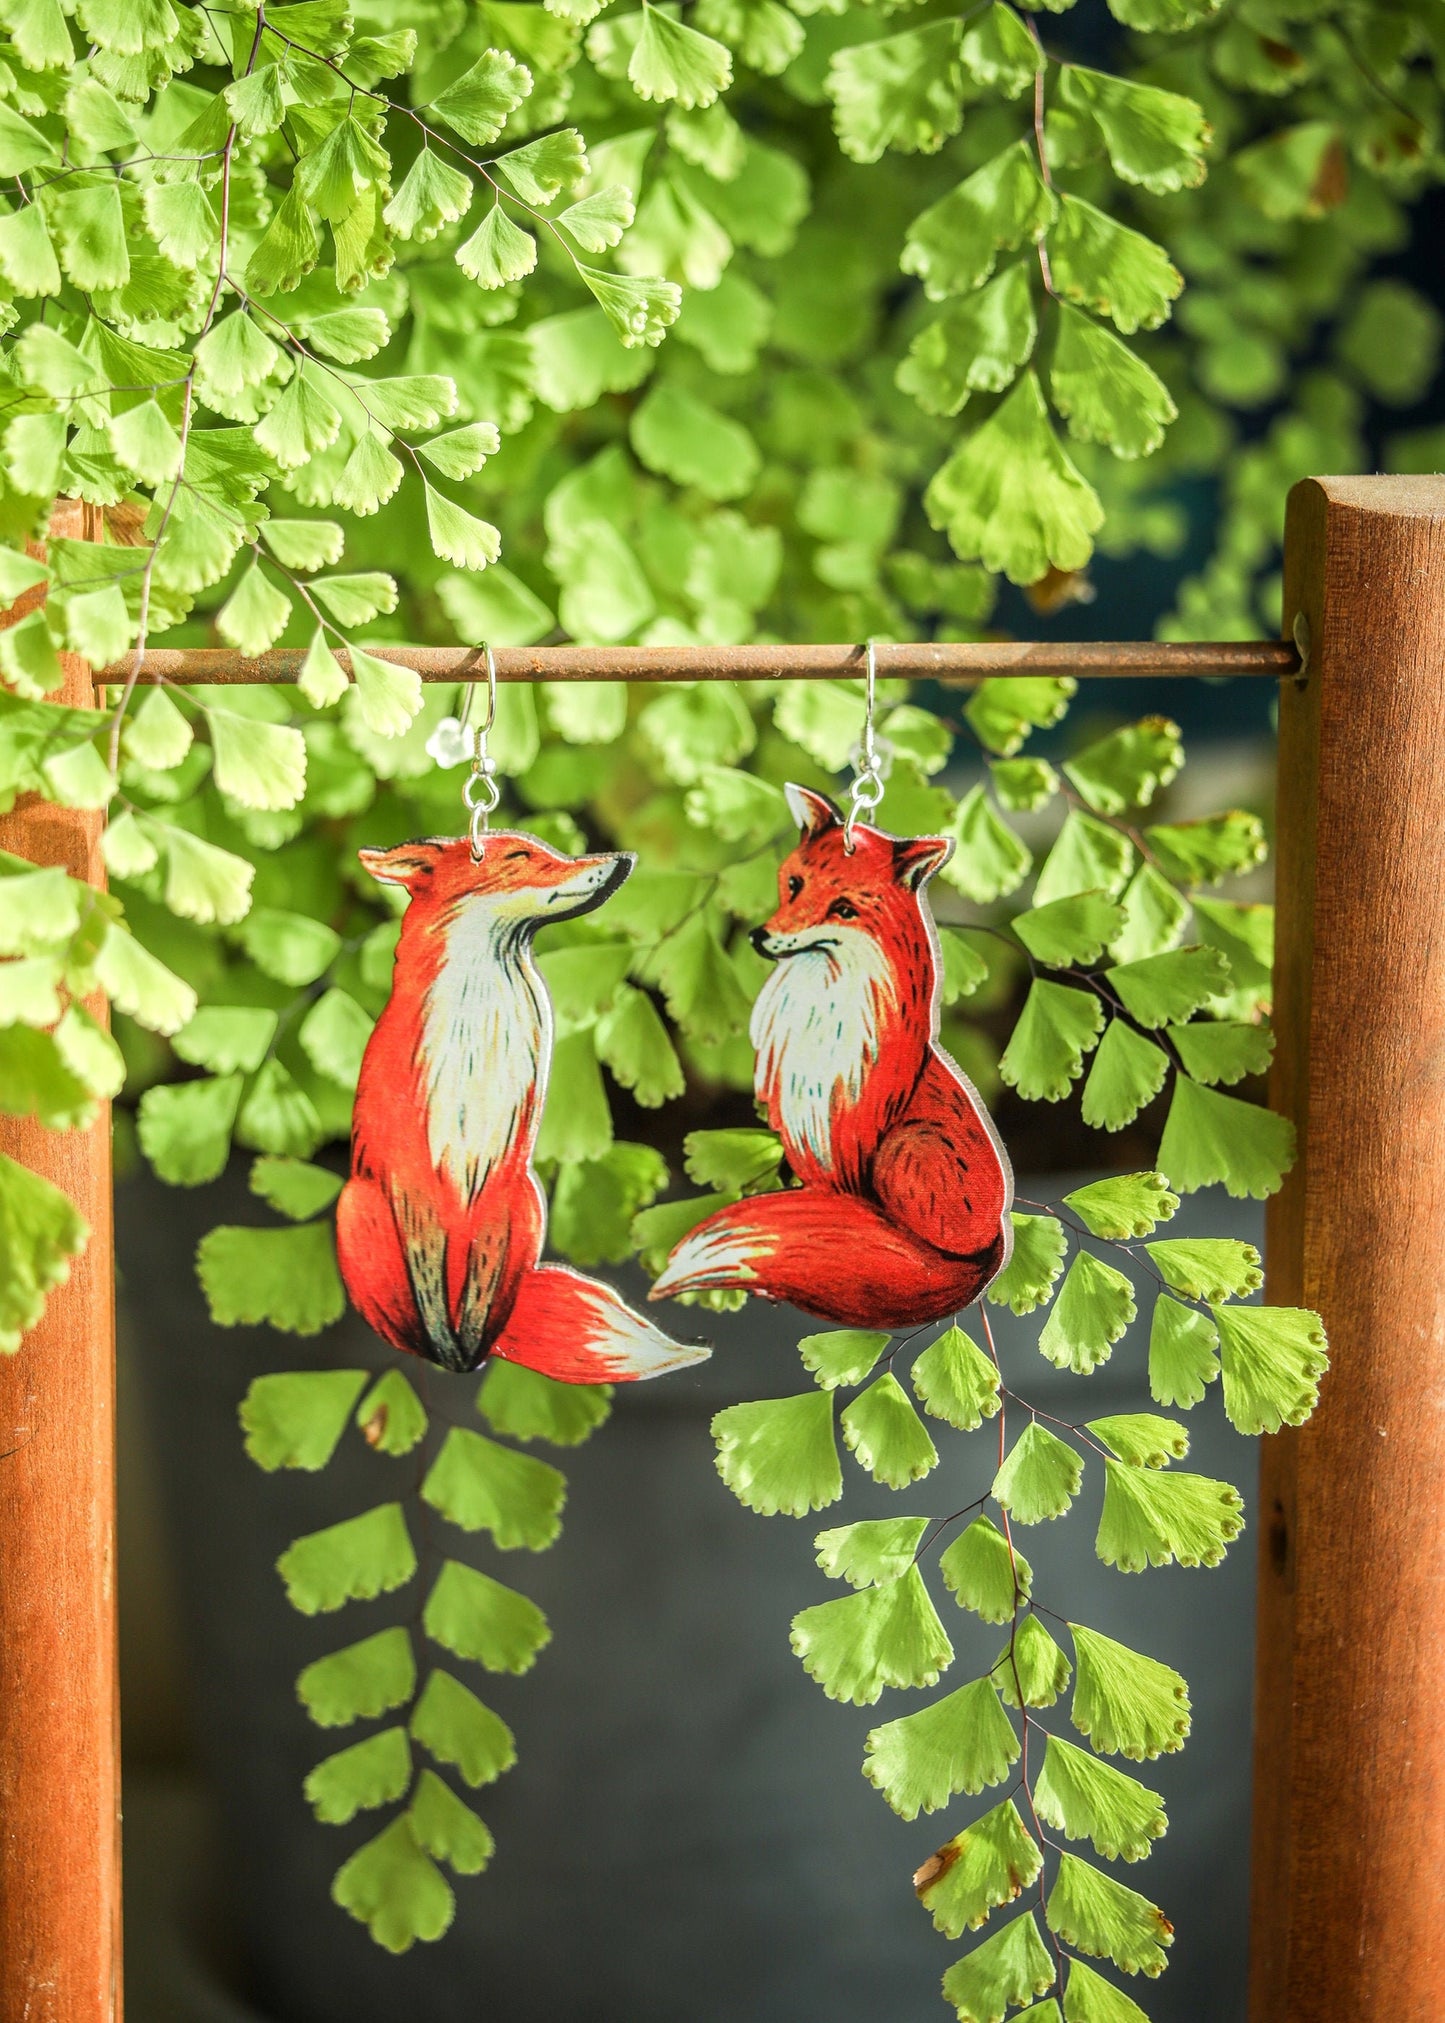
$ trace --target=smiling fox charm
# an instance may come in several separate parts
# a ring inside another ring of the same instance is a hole
[[[420,841],[358,853],[370,874],[407,891],[392,989],[364,1054],[354,1112],[351,1176],[338,1202],[337,1241],[342,1276],[355,1306],[386,1341],[453,1371],[474,1371],[490,1353],[563,1381],[597,1383],[652,1377],[703,1359],[707,1349],[678,1345],[626,1306],[612,1289],[565,1267],[539,1264],[546,1223],[545,1199],[531,1168],[552,1049],[551,1005],[532,955],[533,935],[546,922],[575,918],[601,904],[628,876],[635,860],[622,852],[571,859],[523,833],[492,831],[478,860],[465,839]]]
[[[850,853],[840,812],[823,796],[793,785],[786,793],[802,837],[780,869],[780,908],[752,937],[759,952],[776,964],[754,1006],[755,1089],[801,1186],[741,1201],[705,1219],[675,1248],[651,1295],[654,1299],[704,1289],[742,1289],[849,1326],[890,1328],[944,1318],[978,1298],[1012,1253],[1012,1171],[996,1130],[971,1082],[939,1044],[939,951],[923,887],[953,848],[946,838],[899,839],[857,821]]]

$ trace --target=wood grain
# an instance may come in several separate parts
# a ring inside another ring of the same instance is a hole
[[[47,1132],[31,1120],[0,1116],[0,1150],[44,1174],[70,1196],[90,1223],[90,1242],[16,1356],[0,1361],[0,2023],[115,2023],[121,2013],[118,1717],[114,1553],[115,1461],[113,1269],[109,1105],[90,1130]],[[0,822],[0,846],[101,885],[100,815],[64,810],[27,795]],[[54,699],[92,706],[91,671],[67,658],[64,687]],[[51,524],[58,534],[95,536],[85,508],[66,503]]]
[[[1274,1099],[1298,1124],[1300,1160],[1268,1215],[1267,1296],[1322,1312],[1333,1359],[1315,1420],[1265,1443],[1261,1488],[1251,1986],[1251,2023],[1436,2023],[1445,1978],[1445,1163],[1445,479],[1308,479],[1290,493],[1286,541],[1285,630],[1301,613],[1308,627],[1307,677],[1282,690]]]

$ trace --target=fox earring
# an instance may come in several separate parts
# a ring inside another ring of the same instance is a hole
[[[342,1275],[352,1302],[384,1340],[452,1371],[474,1371],[493,1354],[561,1381],[599,1383],[651,1377],[701,1360],[708,1350],[676,1343],[626,1305],[611,1288],[564,1267],[541,1263],[547,1202],[532,1167],[552,1052],[553,1025],[550,999],[532,953],[537,929],[596,909],[626,880],[636,860],[627,852],[568,857],[526,832],[489,828],[501,795],[485,743],[496,714],[496,666],[486,647],[487,710],[474,726],[475,690],[470,688],[460,716],[439,726],[427,748],[443,764],[472,763],[463,791],[469,834],[456,838],[428,838],[358,853],[371,876],[406,893],[391,993],[365,1049],[354,1108],[350,1176],[338,1202],[337,1243]]]
[[[796,1185],[738,1202],[701,1221],[675,1249],[651,1294],[655,1299],[708,1289],[739,1289],[850,1327],[893,1328],[944,1319],[979,1297],[1011,1256],[1013,1177],[1007,1154],[977,1090],[939,1043],[940,950],[925,886],[954,847],[947,837],[897,838],[863,820],[883,799],[883,755],[873,733],[874,655],[869,649],[868,713],[847,817],[825,796],[795,785],[785,790],[800,840],[779,870],[779,907],[752,940],[774,967],[754,1006],[755,1092],[782,1144]]]

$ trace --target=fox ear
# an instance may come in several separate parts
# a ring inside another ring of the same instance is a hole
[[[825,796],[811,789],[790,783],[784,789],[788,807],[804,838],[818,834],[831,827],[839,826],[841,815],[835,804]]]
[[[951,838],[922,837],[898,842],[895,846],[894,868],[897,880],[910,890],[917,891],[950,857],[955,846]]]
[[[409,891],[414,890],[417,880],[434,867],[437,855],[437,846],[427,841],[404,843],[387,849],[369,847],[358,850],[358,858],[365,869],[380,882],[398,885]]]

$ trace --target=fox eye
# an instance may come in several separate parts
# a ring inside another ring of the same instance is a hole
[[[830,917],[845,921],[850,921],[858,918],[858,910],[851,902],[844,898],[838,898],[833,901],[828,910]]]
[[[802,891],[804,882],[801,876],[794,874],[788,879],[788,900],[795,900]]]
[[[518,847],[506,852],[504,861],[509,861],[526,858],[528,853],[525,847]]]

